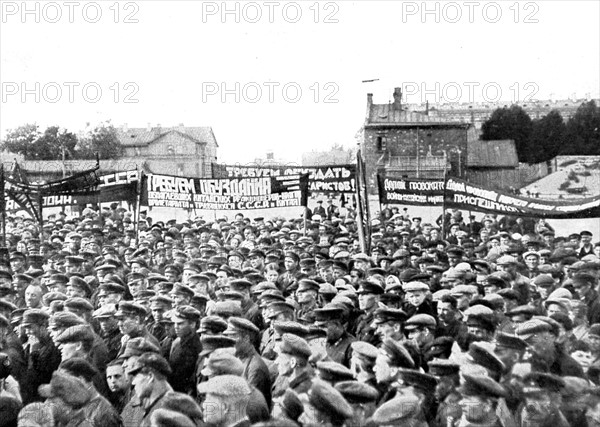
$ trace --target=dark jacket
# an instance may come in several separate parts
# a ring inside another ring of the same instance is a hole
[[[31,347],[27,343],[24,348],[24,354],[27,365],[27,371],[22,375],[21,388],[21,392],[24,404],[43,400],[38,393],[38,387],[43,384],[49,384],[52,377],[53,372],[57,369],[61,361],[61,355],[59,350],[55,346],[49,336],[41,339],[39,343]]]
[[[244,364],[244,370],[242,376],[247,380],[249,384],[257,388],[262,393],[265,398],[265,400],[269,406],[269,411],[271,408],[271,385],[270,374],[267,366],[255,349],[253,347],[248,354],[237,355]]]
[[[175,339],[171,347],[169,358],[169,363],[172,369],[172,374],[168,380],[175,391],[187,394],[195,395],[196,386],[194,378],[197,359],[202,347],[198,334],[194,333],[187,337]]]

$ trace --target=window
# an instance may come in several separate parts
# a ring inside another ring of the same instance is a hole
[[[386,141],[385,137],[379,136],[378,135],[376,143],[376,147],[377,151],[385,151],[386,149]]]
[[[175,154],[175,151],[173,145],[169,145],[167,148],[167,154],[171,155]]]

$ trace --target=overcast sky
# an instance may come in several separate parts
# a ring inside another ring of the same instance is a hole
[[[394,86],[404,86],[407,102],[438,101],[443,97],[464,102],[493,100],[499,97],[506,102],[535,98],[598,97],[600,69],[600,10],[598,1],[478,2],[426,2],[427,15],[421,2],[379,1],[225,2],[230,14],[224,14],[223,2],[178,1],[96,2],[27,2],[29,13],[24,13],[22,2],[3,1],[0,43],[2,95],[0,117],[0,132],[34,121],[41,126],[58,125],[75,131],[107,119],[117,126],[142,127],[158,125],[212,126],[219,145],[219,161],[245,163],[273,149],[276,158],[298,162],[303,151],[322,150],[337,142],[352,148],[366,112],[366,94],[372,91],[376,103],[389,102]]]

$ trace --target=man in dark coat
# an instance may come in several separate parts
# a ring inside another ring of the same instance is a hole
[[[115,319],[116,307],[114,304],[106,304],[94,312],[93,317],[100,323],[100,336],[106,345],[108,352],[108,360],[111,361],[115,359],[120,351],[122,335],[118,327],[116,317]]]
[[[380,342],[379,337],[376,333],[376,329],[372,326],[374,319],[374,313],[379,307],[379,295],[384,294],[384,289],[380,286],[378,284],[366,281],[362,281],[358,290],[359,309],[363,312],[358,318],[356,325],[356,339],[377,346]]]
[[[252,322],[244,318],[238,317],[231,317],[228,321],[228,328],[224,334],[236,340],[236,355],[244,364],[244,371],[242,376],[247,380],[249,384],[255,387],[262,392],[267,403],[271,406],[271,380],[269,371],[267,366],[257,351],[254,345],[260,331]]]
[[[326,352],[330,359],[349,368],[352,351],[351,345],[356,339],[344,329],[343,309],[334,304],[329,304],[321,309],[314,310],[316,318],[315,326],[326,329],[327,333]]]
[[[42,400],[38,393],[38,386],[49,383],[52,377],[52,373],[58,368],[61,360],[60,352],[55,346],[48,332],[47,327],[49,317],[47,313],[39,309],[31,309],[26,311],[23,316],[22,325],[28,338],[27,342],[24,346],[24,353],[27,364],[27,369],[23,376],[21,384],[22,387],[21,392],[24,404]]]
[[[177,337],[172,344],[169,356],[169,363],[173,372],[169,379],[171,385],[175,391],[195,395],[195,390],[196,386],[194,376],[198,356],[202,349],[201,343],[199,337],[196,332],[200,316],[200,312],[191,306],[180,306],[173,312],[172,319]]]

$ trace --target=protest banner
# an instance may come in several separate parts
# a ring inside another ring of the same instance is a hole
[[[451,208],[517,216],[561,219],[574,218],[591,218],[600,217],[600,196],[588,198],[547,200],[535,198],[527,198],[513,195],[471,184],[458,178],[448,177],[445,182],[441,180],[425,180],[389,178],[378,175],[379,196],[381,204],[391,204],[435,206],[444,204],[447,208]]]
[[[260,166],[223,165],[212,163],[213,178],[253,178],[286,176],[308,174],[308,189],[309,193],[323,193],[327,194],[336,193],[354,194],[356,191],[356,165],[351,164],[339,165],[307,166],[272,166],[270,167]]]
[[[175,208],[189,210],[238,210],[261,209],[300,206],[306,206],[306,197],[308,185],[308,175],[293,175],[235,178],[211,179],[189,178],[166,175],[147,174],[143,179],[141,204],[151,208],[158,207]]]

